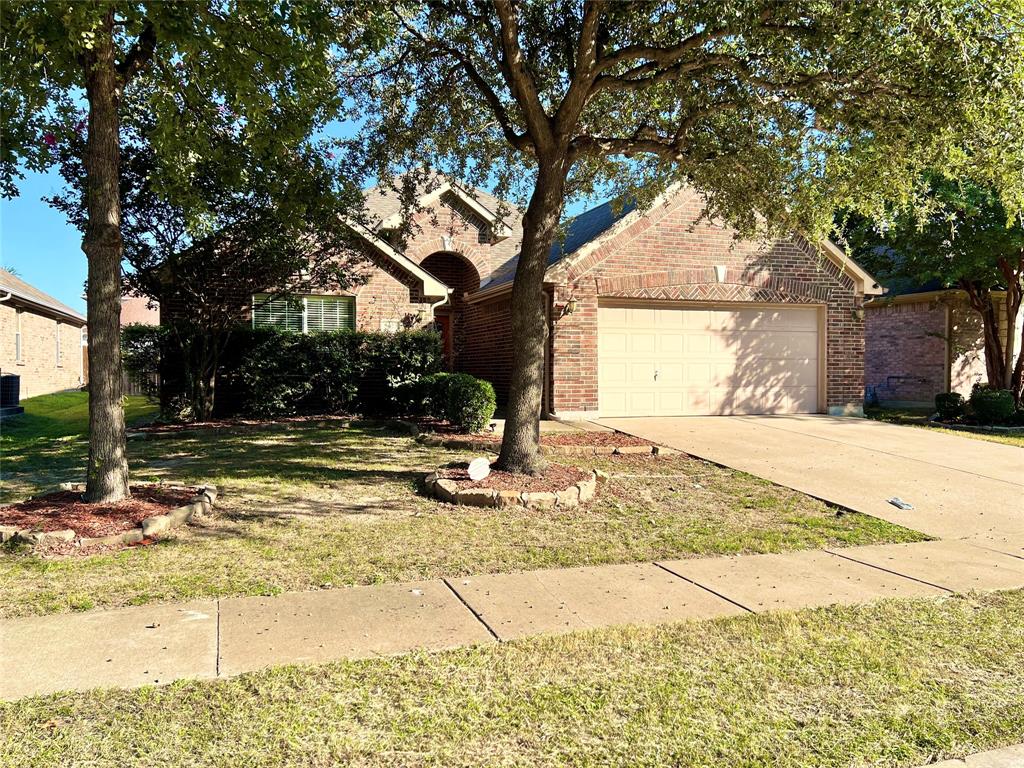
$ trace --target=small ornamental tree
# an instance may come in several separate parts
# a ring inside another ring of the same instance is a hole
[[[303,139],[296,144],[287,136],[275,144],[253,140],[247,129],[228,109],[210,115],[205,126],[206,149],[194,166],[185,199],[180,201],[176,189],[161,186],[160,160],[149,137],[156,126],[144,116],[127,109],[122,141],[121,170],[122,227],[127,289],[162,305],[161,323],[167,327],[170,359],[166,361],[162,403],[173,395],[175,415],[205,421],[213,415],[217,366],[232,330],[246,317],[254,294],[266,294],[265,302],[292,294],[347,289],[364,277],[361,243],[347,222],[362,219],[363,195],[347,173],[335,166],[333,153]],[[68,189],[47,201],[83,229],[87,219],[84,197],[86,172],[81,162],[81,137],[73,137],[55,148]],[[201,226],[189,221],[197,209],[203,212]]]
[[[15,194],[22,169],[43,170],[56,160],[51,148],[67,138],[80,122],[79,107],[86,108],[84,153],[86,218],[83,248],[88,260],[90,424],[86,498],[91,501],[116,501],[129,495],[121,385],[119,322],[123,246],[120,189],[121,118],[126,95],[146,80],[144,104],[155,125],[148,137],[161,161],[161,184],[179,189],[178,200],[185,200],[194,166],[208,148],[203,127],[209,112],[228,108],[245,123],[253,140],[276,142],[283,134],[302,137],[336,109],[335,49],[377,36],[367,9],[356,5],[334,5],[325,1],[245,2],[238,0],[180,0],[176,2],[69,2],[50,0],[43,2],[5,2],[0,9],[0,50],[4,71],[0,115],[3,143],[0,152],[0,187],[5,195]]]
[[[966,181],[955,181],[937,174],[926,178],[927,195],[922,199],[923,207],[895,210],[877,220],[854,216],[843,222],[845,236],[857,261],[878,276],[921,284],[938,281],[943,287],[963,289],[971,307],[982,319],[987,382],[992,388],[1012,390],[1016,404],[1020,404],[1024,374],[1024,338],[1017,338],[1016,326],[1024,296],[1024,221],[1019,213],[1011,213],[994,188]],[[1002,293],[1002,302],[997,301],[996,293]]]
[[[543,467],[538,451],[546,330],[543,303],[543,277],[567,199],[606,190],[647,203],[673,182],[685,181],[705,195],[708,211],[750,233],[764,221],[775,230],[798,228],[814,239],[828,232],[836,207],[878,208],[883,201],[909,196],[923,166],[956,160],[943,151],[967,127],[999,123],[1012,99],[1005,92],[1020,85],[1021,28],[1004,21],[1015,17],[1015,0],[979,4],[970,0],[797,0],[698,0],[694,2],[603,2],[599,0],[436,0],[394,6],[400,36],[346,80],[364,126],[377,177],[428,166],[475,184],[489,183],[500,196],[516,193],[525,201],[522,247],[511,295],[513,367],[499,466],[513,472],[533,473]],[[1013,135],[1005,122],[990,134]],[[1021,180],[1004,173],[1004,184],[1021,186]]]

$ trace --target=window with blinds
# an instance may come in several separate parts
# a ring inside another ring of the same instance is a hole
[[[317,331],[329,331],[355,328],[355,297],[343,296],[304,296],[269,299],[267,294],[258,294],[253,296],[253,327],[275,327],[291,331],[305,333]]]

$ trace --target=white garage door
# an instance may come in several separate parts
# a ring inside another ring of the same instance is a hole
[[[600,305],[598,316],[599,335],[598,356],[599,409],[601,416],[708,415],[817,412],[818,408],[819,350],[818,309],[814,307],[743,307],[738,305],[691,308],[652,305],[608,306]]]

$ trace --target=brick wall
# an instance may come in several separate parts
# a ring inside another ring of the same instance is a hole
[[[24,308],[20,311],[22,342],[22,353],[20,362],[15,359],[15,336],[18,325],[19,310],[10,302],[0,303],[0,372],[20,375],[20,395],[22,399],[80,387],[82,383],[82,365],[81,326],[59,321]],[[59,364],[57,359],[58,337],[60,353]]]
[[[987,381],[981,317],[961,294],[950,293],[944,295],[924,297],[919,301],[902,300],[891,304],[879,303],[866,308],[866,386],[873,388],[881,404],[905,404],[934,405],[934,395],[951,390],[968,397],[974,384]],[[1016,353],[1024,320],[1024,315],[1018,321],[1014,336]],[[997,299],[997,308],[1004,322],[1005,305]]]
[[[577,311],[556,321],[553,333],[552,395],[554,412],[581,412],[597,410],[597,313],[599,297],[621,297],[675,301],[796,303],[826,305],[826,356],[827,404],[830,408],[857,407],[863,402],[863,321],[856,318],[853,311],[860,303],[852,280],[822,254],[800,238],[768,243],[735,239],[733,231],[721,224],[701,220],[702,201],[689,189],[661,205],[595,249],[583,251],[564,268],[564,282],[555,289],[553,315],[570,296],[577,300]],[[715,266],[727,267],[719,282]]]
[[[512,338],[510,312],[510,294],[505,293],[498,297],[466,306],[463,322],[465,327],[463,346],[458,362],[460,370],[493,383],[499,404],[504,404],[507,400],[512,367]]]
[[[947,305],[934,301],[913,302],[875,305],[866,308],[865,336],[866,340],[865,367],[865,385],[882,404],[903,403],[933,404],[935,394],[947,390]]]

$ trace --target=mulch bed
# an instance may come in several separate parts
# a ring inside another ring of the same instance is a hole
[[[654,444],[645,439],[622,433],[603,431],[583,431],[579,432],[554,433],[546,435],[541,434],[541,444],[555,446],[600,446],[613,447],[636,446],[650,446]]]
[[[540,443],[547,446],[588,447],[605,447],[650,446],[654,444],[650,441],[624,433],[609,431],[590,431],[581,430],[570,432],[541,433]],[[446,422],[427,420],[418,420],[417,425],[424,431],[476,440],[501,441],[502,435],[495,432],[483,432],[466,435],[460,434]]]
[[[471,488],[485,488],[524,492],[558,492],[591,477],[591,473],[575,467],[549,463],[543,474],[534,476],[509,473],[493,469],[487,477],[479,481],[473,481],[468,477],[468,464],[462,463],[439,469],[438,476],[455,482],[460,490]]]
[[[138,527],[145,518],[163,514],[186,504],[196,496],[196,490],[175,488],[157,489],[136,489],[130,499],[110,504],[95,504],[82,502],[80,493],[73,491],[58,491],[5,507],[0,507],[0,525],[13,525],[21,528],[44,532],[71,529],[80,537],[99,537],[122,532]]]
[[[147,434],[160,434],[184,432],[209,429],[227,429],[241,427],[271,426],[277,424],[295,424],[314,423],[334,421],[349,421],[353,418],[347,415],[333,414],[318,414],[316,415],[302,415],[261,420],[257,419],[234,418],[196,422],[168,423],[154,424],[132,428],[132,432]]]

